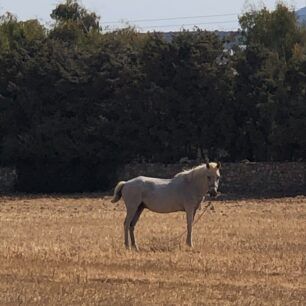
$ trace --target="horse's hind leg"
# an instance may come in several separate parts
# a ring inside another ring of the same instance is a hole
[[[132,247],[134,247],[137,251],[138,249],[138,248],[134,234],[134,230],[135,226],[138,221],[140,216],[144,209],[144,205],[142,203],[138,208],[131,222],[129,230],[130,231],[131,243]]]
[[[135,213],[135,211],[131,212],[128,211],[124,222],[124,236],[125,246],[128,250],[130,246],[129,239],[129,230],[131,222]]]
[[[129,233],[132,221],[138,210],[138,209],[142,202],[141,199],[141,195],[138,189],[132,188],[126,188],[127,186],[124,187],[122,195],[126,206],[127,214],[124,223],[124,239],[126,248],[130,248],[129,237]]]
[[[129,239],[129,232],[131,225],[132,221],[138,210],[138,207],[140,206],[130,206],[126,205],[127,209],[127,214],[124,223],[124,235],[125,245],[128,250],[130,246]]]

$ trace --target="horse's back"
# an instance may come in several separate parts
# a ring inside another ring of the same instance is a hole
[[[167,186],[171,180],[165,179],[155,178],[142,176],[138,176],[126,182],[124,187],[123,194],[126,194],[137,190],[140,194],[141,193],[148,191],[152,191],[158,188]]]
[[[148,185],[146,186],[161,185],[168,185],[171,180],[172,179],[167,179],[157,178],[142,176],[138,176],[126,182],[126,185],[139,186],[143,186]]]
[[[127,204],[135,205],[142,203],[148,208],[153,211],[160,212],[169,212],[173,211],[182,210],[180,191],[177,187],[172,179],[166,179],[147,177],[143,176],[139,176],[126,182],[123,192],[123,196],[124,200],[128,202]]]

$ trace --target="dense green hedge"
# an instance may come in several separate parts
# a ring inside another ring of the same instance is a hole
[[[51,14],[55,25],[49,30],[36,20],[21,22],[8,14],[1,16],[0,27],[0,161],[2,165],[13,165],[17,167],[19,176],[18,189],[29,191],[82,191],[108,188],[114,181],[118,166],[131,161],[176,162],[183,157],[195,158],[200,151],[203,158],[237,161],[244,159],[261,161],[306,160],[306,73],[305,30],[297,25],[295,15],[283,5],[278,5],[273,13],[266,10],[248,12],[240,17],[241,29],[241,43],[232,52],[224,52],[223,42],[213,33],[199,30],[178,32],[169,42],[161,34],[153,33],[142,34],[130,28],[105,34],[100,27],[97,16],[83,8],[75,1],[71,0],[57,6]]]

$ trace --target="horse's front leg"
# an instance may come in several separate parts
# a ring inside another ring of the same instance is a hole
[[[187,237],[186,242],[188,246],[193,247],[192,238],[192,226],[194,218],[195,210],[188,210],[187,212],[186,210],[187,226]]]

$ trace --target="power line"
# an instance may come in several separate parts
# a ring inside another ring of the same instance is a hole
[[[238,21],[236,20],[229,20],[225,21],[221,21],[209,22],[196,23],[178,24],[159,25],[143,26],[136,26],[142,29],[146,29],[161,28],[178,27],[195,26],[203,25],[218,24],[226,24],[235,23]]]
[[[234,13],[229,13],[227,14],[218,14],[210,15],[188,16],[174,17],[164,18],[146,19],[142,19],[115,21],[102,22],[106,28],[109,25],[114,24],[118,24],[118,28],[120,23],[122,26],[124,21],[128,24],[131,23],[150,22],[178,20],[187,19],[211,18],[213,17],[236,16],[238,17],[238,14]],[[177,27],[187,27],[194,26],[220,24],[226,24],[235,23],[239,20],[225,20],[223,21],[216,21],[206,22],[179,24],[156,25],[148,25],[142,26],[135,24],[134,25],[139,28],[142,29],[164,28]],[[305,14],[302,14],[298,16],[297,17],[305,16]],[[115,25],[112,27],[116,27]],[[110,27],[109,30],[111,30]]]
[[[165,18],[147,19],[143,19],[127,20],[124,22],[147,22],[166,21],[172,20],[189,19],[207,18],[220,17],[232,16],[236,16],[239,14],[235,13],[230,13],[226,14],[220,14],[208,15],[190,16],[172,17]],[[114,24],[121,23],[125,20],[123,18],[122,20],[112,21],[107,21],[103,22],[102,20],[102,25],[103,23],[108,24]]]
[[[102,21],[101,24],[122,24],[123,22],[130,23],[148,22],[167,21],[173,20],[190,19],[209,18],[221,17],[232,16],[237,16],[240,14],[236,13],[228,13],[226,14],[221,14],[201,15],[188,16],[170,17],[166,18],[138,19],[134,19],[130,20],[126,19],[123,18],[115,21],[116,20],[106,21]],[[301,15],[297,15],[297,17],[301,17],[306,15],[304,14],[299,14]]]
[[[189,26],[205,25],[212,24],[223,24],[234,23],[238,21],[236,20],[230,20],[226,21],[214,22],[210,22],[194,23],[180,24],[164,25],[148,26],[140,27],[143,28],[148,28],[146,29],[153,28],[162,28],[171,27],[175,27],[182,26],[180,27]]]

